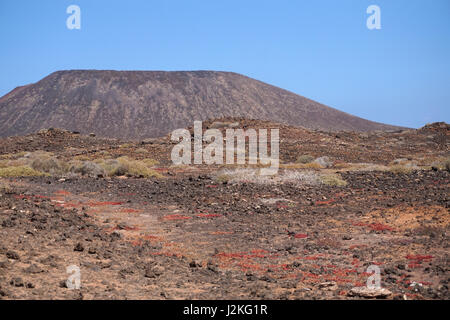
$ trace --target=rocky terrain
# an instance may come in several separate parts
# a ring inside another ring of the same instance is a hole
[[[233,118],[223,118],[205,123],[205,127],[225,128],[236,125],[241,128],[280,128],[280,170],[276,177],[264,180],[255,174],[259,168],[246,166],[173,166],[170,160],[170,152],[173,146],[168,137],[130,141],[98,138],[58,129],[43,130],[29,135],[0,139],[0,299],[380,299],[449,299],[449,200],[450,182],[449,125],[444,123],[428,125],[418,130],[400,130],[393,132],[318,131],[270,122]],[[380,267],[382,290],[366,290],[369,266]],[[81,289],[68,289],[66,267],[77,265],[81,273]]]
[[[287,91],[236,73],[207,71],[165,72],[159,71],[72,70],[55,72],[36,83],[20,87],[0,98],[0,137],[26,134],[52,127],[61,128],[86,134],[93,133],[105,137],[128,139],[139,139],[162,136],[173,130],[191,125],[194,120],[205,120],[224,117],[241,117],[249,119],[271,120],[290,125],[315,129],[368,131],[373,130],[395,130],[399,127],[373,122],[350,115]]]

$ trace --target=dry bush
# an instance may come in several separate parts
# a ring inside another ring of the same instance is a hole
[[[350,163],[340,162],[342,163],[337,163],[333,166],[337,169],[343,169],[352,168],[353,166],[354,165]]]
[[[302,155],[298,157],[296,163],[305,164],[307,164],[312,162],[316,159],[312,156],[307,154],[303,155]]]
[[[0,193],[7,194],[13,193],[14,191],[13,189],[7,181],[0,181]]]
[[[125,175],[137,177],[145,177],[143,178],[154,177],[160,178],[163,176],[151,168],[151,166],[154,166],[157,162],[151,159],[138,160],[134,160],[127,157],[121,157],[116,159],[106,159],[108,160],[99,159],[96,161],[105,171],[108,176],[121,176]]]
[[[268,184],[273,183],[273,176],[266,176],[260,175],[260,170],[251,168],[237,168],[235,169],[228,169],[222,170],[217,174],[216,179],[219,181],[227,181],[231,183],[240,183],[244,182],[260,184]]]
[[[301,171],[289,170],[285,170],[281,176],[281,181],[285,183],[304,184],[311,185],[315,185],[319,183],[319,175],[316,173],[312,171]]]
[[[0,168],[4,168],[9,166],[8,163],[10,161],[6,160],[0,160]]]
[[[299,163],[294,163],[280,164],[280,168],[285,169],[308,169],[319,170],[324,168],[320,165],[320,164],[312,162],[310,163],[305,163],[307,164]]]
[[[59,160],[53,157],[42,156],[38,156],[31,160],[30,167],[38,171],[49,173],[53,175],[57,174],[61,174],[64,170],[63,166],[62,165]]]
[[[90,157],[88,155],[82,154],[80,155],[78,155],[72,158],[75,160],[86,161],[90,160]]]
[[[147,158],[140,161],[144,162],[148,167],[152,167],[155,166],[159,164],[159,161],[158,161],[154,159],[151,159]]]
[[[17,159],[22,157],[28,153],[24,151],[23,151],[21,152],[20,152],[12,154],[4,154],[0,155],[0,159],[2,160]]]
[[[145,162],[137,160],[132,160],[126,157],[122,157],[117,160],[119,161],[121,170],[125,170],[125,174],[137,177],[142,177],[146,178],[151,177],[161,177],[161,175],[156,171],[150,168],[149,167]]]
[[[231,176],[226,174],[221,174],[217,176],[216,175],[216,180],[219,182],[223,183],[225,182],[229,182],[231,180]]]
[[[321,183],[322,183],[329,186],[346,186],[347,184],[348,183],[344,180],[342,178],[339,174],[328,174],[324,175],[321,175],[320,178]]]
[[[28,166],[9,166],[11,167],[0,168],[0,177],[20,177],[41,176],[47,176],[50,174],[42,172],[41,172],[34,169]]]
[[[132,148],[133,146],[133,144],[129,143],[125,143],[120,145],[119,144],[119,148],[123,149],[126,148]]]
[[[445,170],[450,171],[450,157],[445,158],[443,157],[435,161],[431,164],[434,167],[436,167],[441,170]]]
[[[76,160],[73,162],[71,162],[70,170],[71,172],[92,177],[102,177],[106,175],[106,172],[102,166],[94,162],[90,161],[79,162]]]
[[[412,172],[413,170],[413,168],[412,167],[400,164],[395,164],[397,165],[392,165],[389,167],[389,171],[393,173],[400,174],[408,174]]]
[[[293,183],[296,184],[315,184],[319,183],[318,175],[316,173],[309,171],[302,171],[286,170],[280,174],[271,176],[269,175],[260,175],[260,169],[245,168],[247,169],[240,168],[236,169],[229,169],[221,170],[216,176],[216,180],[220,182],[226,181],[230,183],[244,183],[267,184]]]
[[[139,148],[135,150],[134,151],[134,152],[140,154],[149,152],[145,149],[143,148]]]
[[[389,167],[383,165],[371,163],[340,163],[335,165],[335,168],[341,171],[385,171],[389,169]]]

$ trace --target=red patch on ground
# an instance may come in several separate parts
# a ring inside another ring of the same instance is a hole
[[[138,210],[130,208],[124,208],[119,211],[122,213],[136,213],[141,211],[139,210]]]
[[[54,194],[59,195],[70,195],[71,193],[67,191],[63,190],[59,190],[55,192],[54,193]]]
[[[150,235],[146,235],[142,237],[144,240],[150,240],[148,241],[155,240],[159,240],[160,238],[156,236]]]
[[[77,208],[82,206],[84,204],[80,203],[73,203],[67,202],[69,203],[57,203],[56,206],[58,206],[66,208]]]
[[[336,201],[333,199],[329,199],[331,200],[323,201],[316,201],[315,204],[318,205],[328,205],[333,203]]]
[[[430,255],[408,255],[407,254],[406,259],[410,260],[423,261],[429,261],[434,257]]]
[[[230,259],[237,258],[242,258],[244,257],[246,253],[228,253],[222,252],[217,254],[216,253],[216,257],[223,258],[232,258]]]
[[[296,234],[295,233],[294,238],[299,239],[303,239],[308,237],[307,234],[297,233],[299,234]]]
[[[198,214],[197,217],[206,218],[220,217],[223,215],[217,214]]]
[[[134,246],[140,246],[142,245],[142,241],[140,240],[135,240],[131,241],[131,244]]]
[[[367,224],[363,222],[353,221],[350,223],[354,226],[365,226],[363,227],[367,226]]]
[[[300,256],[300,259],[311,260],[318,260],[320,256],[321,255],[315,255],[313,256],[308,256],[301,258]]]
[[[238,265],[243,271],[250,270],[260,270],[263,268],[260,265],[256,264],[240,263]]]
[[[385,231],[385,230],[389,231],[393,231],[395,230],[391,227],[387,225],[379,223],[372,223],[368,225],[369,228],[375,231]]]
[[[174,214],[172,215],[168,215],[164,217],[164,219],[169,220],[182,220],[191,219],[192,217],[185,216],[178,214]]]
[[[24,195],[20,194],[22,195],[14,195],[14,198],[19,199],[30,199],[33,197],[30,195]]]
[[[104,202],[90,202],[86,203],[86,205],[91,206],[101,206],[116,205],[120,205],[124,203],[122,202],[116,202],[106,201]]]
[[[410,260],[408,267],[412,269],[413,268],[419,268],[422,266],[422,262],[431,262],[431,261],[433,258],[433,256],[429,255],[408,255],[407,254],[406,259]]]
[[[349,250],[352,250],[358,248],[362,248],[367,247],[367,245],[359,244],[354,244],[356,245],[351,245],[349,248]]]
[[[139,228],[135,226],[133,227],[128,226],[120,227],[117,226],[112,229],[114,230],[122,230],[131,231],[135,231],[139,230]]]

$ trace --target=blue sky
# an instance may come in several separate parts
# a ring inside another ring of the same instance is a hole
[[[0,97],[17,86],[35,82],[54,71],[66,69],[165,70],[216,70],[237,72],[294,92],[349,113],[376,121],[418,128],[428,122],[441,121],[450,122],[450,1],[446,0],[361,0],[255,1],[235,0],[219,1],[203,0],[158,1],[46,0],[36,1],[0,0],[0,71]],[[81,30],[69,30],[66,26],[66,7],[76,3],[81,9]],[[368,30],[366,26],[367,6],[375,4],[381,8],[381,30]]]

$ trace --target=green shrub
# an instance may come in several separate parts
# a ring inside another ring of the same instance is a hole
[[[4,168],[0,168],[0,177],[21,177],[40,176],[48,176],[49,174],[42,172],[36,170],[28,166],[12,166]]]

